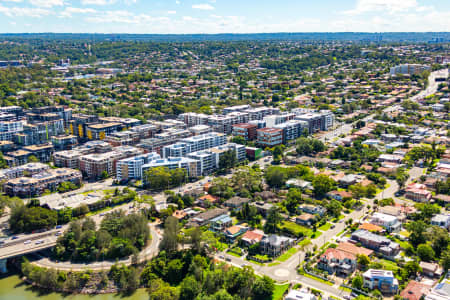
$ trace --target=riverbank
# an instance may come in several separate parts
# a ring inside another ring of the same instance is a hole
[[[127,296],[120,294],[103,294],[89,295],[79,294],[69,295],[41,290],[21,280],[17,274],[13,274],[8,276],[0,278],[0,299],[29,300],[59,300],[63,298],[69,300],[116,300],[120,298],[120,300],[148,300],[149,296],[145,289],[139,289],[131,295]]]

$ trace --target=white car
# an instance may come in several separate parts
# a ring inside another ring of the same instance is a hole
[[[26,245],[31,243],[31,240],[27,240],[23,243]]]
[[[44,242],[44,240],[38,240],[35,244],[37,245],[45,243]]]

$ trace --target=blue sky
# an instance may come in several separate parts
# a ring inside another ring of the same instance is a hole
[[[0,0],[0,32],[14,33],[19,32],[64,32],[87,33],[244,33],[267,32],[330,32],[353,31],[373,32],[388,31],[450,31],[450,0]]]

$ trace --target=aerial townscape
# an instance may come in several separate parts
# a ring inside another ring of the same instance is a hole
[[[346,32],[211,34],[179,34],[0,33],[0,299],[142,300],[338,300],[343,299],[450,300],[450,33],[446,32]],[[16,15],[27,18],[60,4],[43,5],[44,0],[32,2],[33,8],[19,7],[23,1],[0,2],[0,14],[6,18]],[[104,13],[133,28],[145,15]],[[70,19],[78,13],[97,14],[99,10],[66,7],[59,17]],[[216,0],[207,4],[192,5],[192,9],[215,10]],[[138,4],[132,0],[123,7]],[[132,18],[129,23],[119,18]]]

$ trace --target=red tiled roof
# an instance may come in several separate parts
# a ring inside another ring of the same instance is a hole
[[[348,252],[347,252],[332,248],[328,248],[325,252],[326,253],[322,254],[321,258],[325,257],[328,260],[336,259],[339,260],[343,260],[347,258],[347,259],[354,260],[356,259],[356,256]]]
[[[369,256],[373,254],[373,251],[369,249],[363,247],[359,247],[351,243],[345,242],[341,242],[336,249],[342,251],[350,253],[354,255],[364,255]]]
[[[407,286],[401,291],[400,296],[404,299],[413,300],[417,300],[421,299],[422,296],[428,294],[430,290],[430,286],[423,284],[413,280],[411,280]]]

